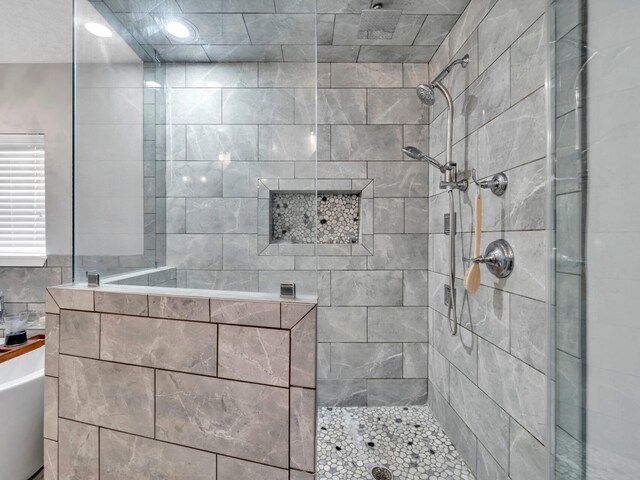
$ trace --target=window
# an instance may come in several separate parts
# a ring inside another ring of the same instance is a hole
[[[45,166],[44,135],[39,134],[27,135],[14,135],[0,134],[0,264],[4,266],[43,266],[46,259],[45,216]]]

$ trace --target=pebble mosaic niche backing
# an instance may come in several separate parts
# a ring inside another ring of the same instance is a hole
[[[359,242],[360,218],[360,196],[356,193],[313,193],[273,192],[271,200],[272,242],[279,243],[283,242],[301,244],[315,243],[315,231],[313,223],[316,216],[313,208],[317,209],[318,243],[327,244],[347,244]]]

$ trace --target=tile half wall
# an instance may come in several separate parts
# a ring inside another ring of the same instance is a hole
[[[45,375],[45,468],[47,478],[117,479],[126,478],[177,478],[230,480],[240,478],[279,480],[312,478],[315,465],[315,358],[316,304],[300,302],[282,302],[276,297],[261,300],[211,298],[205,292],[156,290],[140,287],[101,287],[97,289],[69,288],[49,288],[47,299],[47,345]]]

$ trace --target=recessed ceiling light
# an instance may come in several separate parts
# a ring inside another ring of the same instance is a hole
[[[186,39],[193,36],[193,32],[188,25],[181,21],[173,19],[164,23],[164,27],[167,33],[172,36],[179,39]]]
[[[94,35],[103,38],[107,38],[112,37],[113,33],[109,28],[102,24],[94,22],[88,22],[84,24],[87,31],[88,31]]]

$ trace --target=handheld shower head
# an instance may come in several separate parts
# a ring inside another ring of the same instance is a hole
[[[403,153],[413,159],[427,161],[437,168],[444,174],[447,170],[447,166],[441,164],[433,158],[425,154],[417,148],[412,146],[407,146],[402,149]]]
[[[423,160],[425,155],[420,150],[415,147],[411,146],[407,146],[402,149],[403,153],[413,159],[418,160]]]

